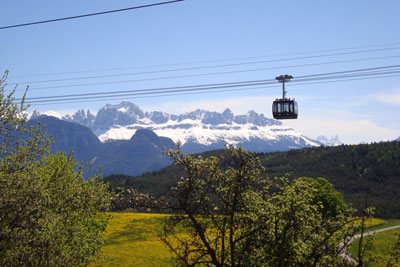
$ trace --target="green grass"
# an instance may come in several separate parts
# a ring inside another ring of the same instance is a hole
[[[400,220],[392,219],[393,220],[389,220],[382,222],[384,223],[377,224],[379,225],[369,226],[367,229],[367,231],[372,231],[381,229],[393,226],[400,225]]]
[[[400,228],[387,231],[378,233],[376,233],[372,246],[371,254],[378,257],[382,259],[387,257],[390,253],[390,249],[395,243],[397,239],[396,233],[400,233]],[[368,228],[367,231],[372,231],[389,227],[397,225],[400,225],[400,220],[388,220],[386,223],[373,227]],[[357,258],[358,250],[358,245],[359,239],[357,239],[350,245],[350,252],[353,258]],[[373,266],[379,266],[379,264]]]
[[[91,267],[98,266],[160,266],[173,266],[173,255],[159,238],[162,231],[163,221],[168,215],[156,214],[130,213],[109,213],[111,217],[105,233],[106,243],[98,259],[90,264]],[[384,256],[390,246],[392,246],[396,240],[394,235],[395,231],[400,233],[400,229],[378,233],[374,245],[373,254]],[[375,230],[400,224],[400,220],[392,220],[386,221],[378,219],[374,219],[366,223],[369,227],[368,230]],[[350,250],[353,256],[357,255],[357,250],[358,242],[356,241],[351,245]]]
[[[393,226],[398,225],[400,224],[400,220],[393,219],[389,220],[380,219],[374,218],[370,218],[365,221],[366,228],[365,232],[373,231],[389,227]],[[361,233],[360,231],[356,234],[360,234]],[[360,223],[361,225],[361,220]]]
[[[99,259],[91,263],[89,266],[169,266],[173,265],[173,258],[168,248],[162,243],[158,237],[162,230],[163,220],[168,215],[154,214],[126,213],[110,213],[112,217],[107,227],[105,235],[107,239],[105,246],[103,248],[103,252],[99,255]]]

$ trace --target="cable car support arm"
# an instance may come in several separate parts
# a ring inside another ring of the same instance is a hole
[[[283,84],[282,91],[283,89],[283,92],[282,99],[286,99],[286,93],[285,86],[285,82],[289,82],[293,77],[290,75],[285,74],[287,75],[282,75],[275,78],[277,80]]]

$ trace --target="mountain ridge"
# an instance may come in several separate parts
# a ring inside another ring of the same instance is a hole
[[[280,121],[265,117],[264,114],[259,114],[253,110],[241,115],[235,115],[228,107],[222,113],[200,109],[178,115],[169,114],[165,112],[157,111],[145,112],[137,105],[127,101],[119,103],[114,105],[108,104],[101,108],[96,115],[82,109],[71,115],[62,116],[62,120],[73,122],[89,127],[103,143],[113,140],[129,140],[138,129],[148,129],[160,136],[172,139],[175,143],[179,143],[184,153],[204,151],[223,148],[225,144],[239,145],[248,150],[255,152],[265,152],[282,151],[299,148],[326,145],[331,145],[330,140],[313,140],[285,125]]]
[[[58,119],[55,117],[37,114],[28,121],[28,126],[36,126],[40,123],[42,130],[48,138],[52,138],[54,142],[51,147],[51,152],[62,151],[66,153],[73,151],[74,159],[78,162],[82,162],[84,166],[90,164],[91,168],[85,172],[85,177],[91,176],[91,169],[95,174],[102,168],[102,175],[106,175],[116,173],[120,173],[132,175],[137,175],[146,172],[162,168],[170,164],[170,159],[162,152],[175,147],[174,142],[170,139],[164,137],[160,137],[150,130],[146,129],[140,129],[132,136],[130,140],[114,140],[105,143],[101,143],[96,135],[88,127]]]

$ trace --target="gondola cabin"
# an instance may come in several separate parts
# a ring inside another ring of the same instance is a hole
[[[298,115],[298,107],[296,102],[294,99],[286,98],[286,96],[285,83],[289,81],[293,78],[291,75],[282,75],[278,77],[275,79],[282,83],[282,97],[281,99],[277,99],[273,102],[272,109],[273,117],[276,119],[297,119]]]
[[[273,102],[272,109],[273,117],[276,119],[297,119],[298,115],[298,107],[297,103],[294,99],[286,98],[284,99],[277,99]]]

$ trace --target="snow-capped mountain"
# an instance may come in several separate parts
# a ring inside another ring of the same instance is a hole
[[[344,143],[340,141],[337,135],[334,136],[330,138],[324,137],[326,136],[319,135],[316,140],[322,144],[326,146],[336,146],[341,145]]]
[[[43,112],[41,113],[36,110],[32,110],[34,111],[28,114],[27,115],[27,119],[36,119],[41,116],[43,115],[57,118],[58,119],[62,119],[63,116],[57,112],[55,111],[49,111]]]
[[[88,128],[92,128],[96,117],[95,116],[91,114],[89,110],[88,109],[86,113],[83,109],[81,110],[79,110],[72,115],[73,116],[67,115],[61,118],[64,120],[70,122],[74,122],[81,125],[88,127]]]
[[[58,151],[67,153],[73,152],[74,159],[78,162],[82,162],[83,170],[86,178],[100,171],[103,175],[107,175],[115,173],[120,173],[128,175],[136,175],[165,167],[171,164],[170,158],[161,152],[175,147],[174,142],[170,139],[164,137],[160,137],[150,130],[142,129],[138,130],[129,140],[119,140],[105,143],[101,143],[96,135],[88,127],[58,119],[52,116],[40,115],[36,113],[35,118],[31,118],[28,122],[28,127],[35,127],[39,125],[43,126],[41,132],[52,139],[51,152],[55,153]],[[90,164],[90,168],[86,168],[87,165]]]
[[[106,105],[98,111],[97,115],[93,115],[89,111],[79,110],[72,116],[66,116],[61,119],[71,122],[74,122],[91,128],[103,143],[112,140],[129,140],[138,129],[147,129],[151,130],[161,137],[167,137],[180,144],[183,151],[188,152],[199,152],[207,150],[223,148],[224,144],[242,145],[247,150],[258,152],[278,151],[313,146],[320,146],[319,142],[311,140],[293,129],[276,120],[268,118],[251,110],[245,115],[234,115],[229,108],[221,113],[198,109],[191,112],[179,115],[173,115],[158,111],[144,112],[135,104],[125,101],[116,105]]]

